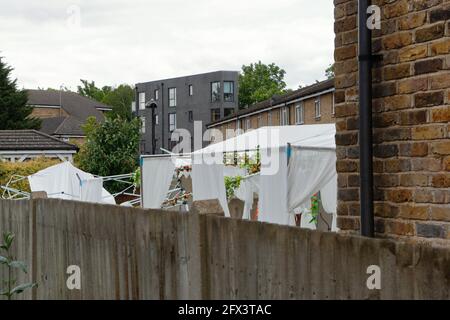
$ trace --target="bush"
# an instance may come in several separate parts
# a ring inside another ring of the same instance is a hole
[[[80,169],[98,176],[107,176],[131,173],[135,171],[139,163],[140,119],[134,119],[130,121],[118,117],[113,119],[107,118],[105,122],[99,123],[93,118],[89,118],[83,128],[86,135],[86,141],[80,150],[76,160],[80,164]],[[113,193],[120,191],[125,185],[115,182],[107,182],[104,187],[109,191]]]
[[[61,162],[60,160],[41,157],[30,161],[13,163],[9,162],[0,162],[0,185],[4,185],[8,182],[12,175],[28,176],[33,174],[48,167],[52,166]],[[11,187],[25,191],[30,192],[28,180],[22,180]],[[4,191],[0,190],[0,195]]]

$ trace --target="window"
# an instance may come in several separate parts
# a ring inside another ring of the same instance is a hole
[[[169,107],[176,107],[177,103],[177,99],[176,94],[177,96],[177,92],[176,88],[169,88]]]
[[[134,100],[131,104],[131,110],[132,112],[136,112],[137,111],[136,108],[136,103]]]
[[[171,132],[175,130],[176,128],[176,113],[169,113],[169,131]]]
[[[280,121],[280,125],[289,125],[289,108],[287,107],[283,107],[281,110]]]
[[[296,124],[304,124],[304,107],[303,102],[295,107],[296,112],[295,115],[296,119],[295,120]]]
[[[230,81],[225,81],[224,84],[224,101],[227,102],[233,102],[234,100],[234,82]]]
[[[139,95],[139,109],[141,110],[145,110],[145,105],[146,99],[145,92],[140,92]]]
[[[220,82],[212,82],[211,85],[211,100],[212,102],[216,102],[220,101]]]
[[[188,118],[189,122],[193,122],[194,121],[193,116],[193,111],[188,111]]]
[[[155,125],[159,125],[159,119],[158,115],[155,115]]]
[[[145,117],[141,117],[141,133],[145,134],[146,130],[146,119]]]
[[[251,129],[251,122],[249,118],[248,118],[246,119],[245,120],[245,130],[247,130]]]
[[[270,110],[267,115],[267,125],[270,126],[272,125],[272,114]]]
[[[320,95],[315,101],[315,118],[318,119],[321,117],[321,104]]]
[[[157,89],[155,90],[154,91],[154,99],[155,101],[159,100],[159,90]]]
[[[262,114],[258,115],[257,120],[257,127],[260,128],[262,127],[262,115],[260,115]]]
[[[189,96],[193,96],[193,85],[189,85]]]
[[[225,108],[224,111],[224,117],[226,117],[234,114],[235,113],[235,109],[233,108]]]
[[[220,119],[220,108],[214,108],[216,109],[211,109],[211,121],[214,122]]]

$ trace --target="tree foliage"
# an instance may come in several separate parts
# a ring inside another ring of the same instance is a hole
[[[335,74],[334,68],[335,70],[335,64],[330,64],[328,68],[325,71],[325,76],[328,78],[326,79],[330,79],[334,78]]]
[[[130,121],[122,119],[121,117],[112,118],[108,118],[102,123],[98,123],[95,118],[91,117],[87,121],[83,128],[86,135],[86,141],[80,151],[79,158],[79,164],[81,169],[96,175],[102,176],[106,176],[130,173],[136,170],[138,164],[140,133],[140,120],[136,118]],[[109,189],[113,192],[118,191],[116,185],[109,185]]]
[[[134,89],[130,86],[126,84],[119,85],[118,87],[104,86],[102,88],[98,88],[94,81],[80,80],[82,84],[77,89],[78,93],[84,96],[88,97],[97,101],[113,107],[113,111],[107,115],[112,118],[120,117],[124,119],[131,120],[131,104],[134,99],[135,94]]]
[[[0,130],[9,130],[32,129],[39,129],[41,124],[41,120],[30,116],[31,115],[33,108],[27,105],[28,99],[27,92],[24,90],[17,90],[17,79],[13,80],[10,80],[12,68],[2,61],[0,56]]]
[[[258,102],[271,98],[272,96],[285,93],[286,85],[284,78],[286,72],[282,69],[273,63],[268,65],[264,64],[260,61],[256,63],[242,66],[242,71],[239,77],[239,103],[241,108],[245,108],[245,107]]]

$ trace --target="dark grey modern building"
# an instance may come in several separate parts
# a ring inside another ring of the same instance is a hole
[[[136,102],[132,106],[134,114],[140,117],[143,123],[141,139],[141,154],[161,154],[161,148],[171,150],[176,142],[171,141],[171,134],[176,129],[185,129],[189,131],[192,137],[191,148],[194,149],[193,139],[194,133],[194,121],[202,121],[202,132],[206,131],[206,125],[232,114],[238,110],[238,81],[239,71],[219,71],[214,72],[136,84]],[[154,117],[152,122],[152,107],[154,111]],[[152,131],[155,132],[153,141]],[[154,129],[151,127],[155,123]]]

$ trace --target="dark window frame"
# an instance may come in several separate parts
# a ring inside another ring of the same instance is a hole
[[[169,103],[169,107],[173,108],[177,106],[177,88],[175,87],[170,87],[172,88],[168,88],[168,95]],[[172,90],[174,90],[174,99],[171,99],[171,95],[170,95]],[[176,103],[173,105],[171,105],[171,101],[173,101]]]
[[[235,86],[234,81],[224,81],[223,90],[224,102],[234,102],[235,99],[234,98]],[[224,90],[226,90],[226,85],[227,83],[231,83],[231,93],[228,93]],[[227,98],[226,94],[231,94],[231,98],[229,101]]]
[[[212,108],[211,110],[210,108],[211,118],[211,122],[214,122],[220,120],[221,116],[221,109],[219,108]],[[218,117],[216,118],[212,116],[215,114],[217,115],[217,110],[218,112]]]
[[[211,102],[215,103],[216,102],[220,102],[221,100],[221,82],[219,81],[215,81],[210,83],[210,96]],[[214,90],[213,91],[213,86],[218,84],[218,91],[215,97],[213,94]]]

